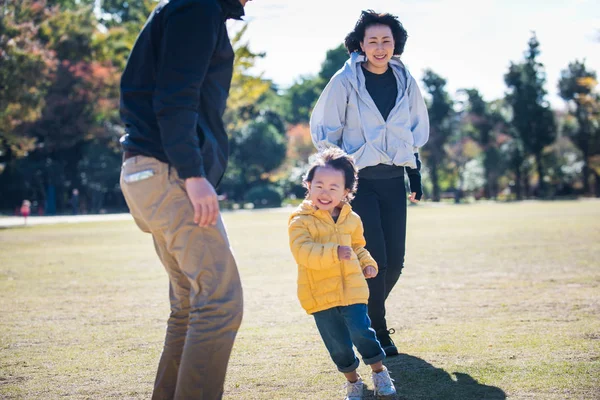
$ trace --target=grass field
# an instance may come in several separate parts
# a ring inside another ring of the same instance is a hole
[[[483,399],[600,399],[600,201],[580,201],[409,207],[408,250],[405,272],[388,302],[389,326],[397,329],[393,337],[402,355],[385,361],[397,385],[400,399],[478,400]],[[151,239],[128,221],[45,226],[0,230],[0,399],[146,399],[150,396],[168,313],[167,276],[154,253]],[[311,317],[305,314],[296,299],[296,268],[287,246],[287,212],[226,213],[225,218],[241,271],[245,294],[245,317],[230,363],[225,394],[226,399],[341,399],[342,374],[337,373],[319,337]],[[360,371],[372,389],[368,368],[361,364]]]

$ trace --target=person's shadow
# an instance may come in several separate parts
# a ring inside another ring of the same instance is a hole
[[[455,372],[451,375],[442,369],[438,368],[419,358],[405,354],[399,354],[398,356],[386,358],[384,363],[390,372],[390,376],[394,379],[397,391],[396,400],[506,400],[505,392],[497,387],[480,384],[468,374]],[[366,399],[373,399],[373,391],[369,390],[364,393]]]

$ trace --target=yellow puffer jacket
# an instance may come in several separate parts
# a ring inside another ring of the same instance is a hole
[[[351,206],[345,203],[335,224],[329,212],[316,209],[310,201],[304,201],[292,214],[289,221],[289,235],[291,251],[298,265],[298,295],[301,305],[309,314],[335,307],[356,304],[368,304],[369,289],[362,271],[368,265],[378,268],[375,261],[364,247],[366,243],[363,234],[363,226],[359,216],[351,210]],[[339,260],[337,250],[339,245],[352,247],[353,251],[351,260]]]

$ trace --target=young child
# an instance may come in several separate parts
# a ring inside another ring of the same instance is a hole
[[[27,218],[29,217],[31,210],[31,202],[28,200],[23,200],[20,210],[21,215],[24,217],[24,225],[27,225]]]
[[[375,394],[379,396],[392,396],[396,391],[388,372],[382,361],[385,357],[385,353],[377,339],[367,314],[369,291],[365,278],[374,278],[377,274],[377,264],[366,249],[361,220],[348,203],[352,198],[357,186],[357,170],[352,158],[338,148],[329,148],[318,154],[303,181],[308,191],[306,199],[291,216],[289,222],[290,247],[298,266],[298,296],[303,308],[314,317],[318,330],[333,361],[347,379],[346,388],[347,395],[346,400],[362,399],[363,381],[356,371],[359,363],[353,350],[353,343],[362,356],[364,362],[371,367]]]

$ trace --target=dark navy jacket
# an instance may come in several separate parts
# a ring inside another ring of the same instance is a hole
[[[156,158],[173,166],[182,179],[204,176],[216,187],[225,172],[228,156],[228,140],[222,118],[225,108],[232,76],[234,53],[228,37],[225,22],[227,18],[240,18],[243,13],[243,8],[238,0],[163,0],[155,8],[138,37],[130,55],[121,80],[121,92],[120,113],[126,128],[126,134],[120,139],[124,150]]]

